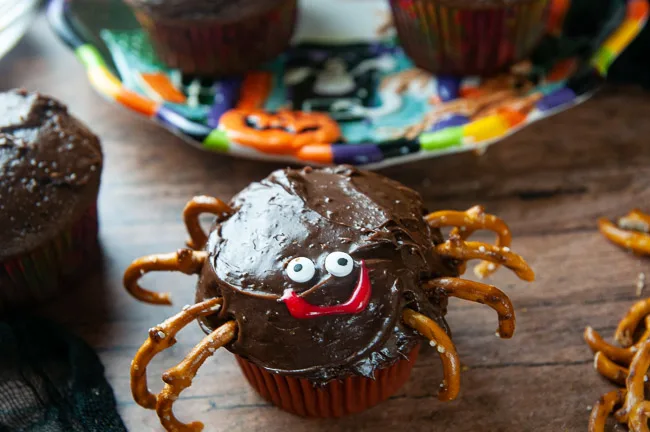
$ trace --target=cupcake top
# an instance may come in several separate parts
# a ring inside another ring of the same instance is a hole
[[[102,154],[98,138],[76,119],[68,114],[67,108],[58,101],[36,93],[29,93],[23,90],[14,90],[0,94],[0,245],[0,259],[7,258],[35,248],[55,235],[82,215],[95,202],[99,184],[102,165]]]
[[[225,21],[253,15],[257,13],[261,13],[283,2],[285,0],[126,0],[133,6],[155,17],[161,18],[180,19],[200,19],[204,18],[224,20]]]
[[[305,378],[322,383],[354,374],[371,377],[376,369],[389,366],[405,356],[422,338],[401,322],[401,313],[407,304],[430,317],[445,329],[446,298],[429,300],[420,288],[420,281],[443,275],[456,276],[455,266],[435,254],[434,246],[443,241],[439,230],[430,228],[423,219],[425,212],[420,196],[414,191],[388,178],[347,166],[329,168],[276,171],[260,182],[252,184],[232,199],[231,205],[235,211],[228,219],[216,224],[210,235],[207,247],[210,265],[206,265],[199,281],[197,301],[222,295],[224,303],[218,318],[206,318],[202,323],[207,332],[233,317],[239,326],[237,339],[228,346],[229,350],[270,371]]]

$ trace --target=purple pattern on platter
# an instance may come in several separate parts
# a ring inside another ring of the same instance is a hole
[[[439,76],[437,79],[437,92],[439,97],[441,101],[446,102],[458,98],[461,84],[461,79],[448,76]]]
[[[378,146],[374,144],[359,144],[351,145],[340,144],[336,145],[332,145],[333,161],[336,164],[351,164],[355,165],[366,164],[376,162],[383,160],[383,154]]]
[[[575,92],[568,88],[561,88],[546,95],[537,102],[536,107],[541,111],[547,111],[558,107],[574,100],[575,100],[576,96]]]
[[[207,124],[212,128],[218,128],[220,117],[226,112],[234,108],[238,100],[243,79],[239,77],[223,79],[215,83],[214,86],[215,93],[214,102],[207,115]]]
[[[429,132],[432,132],[455,126],[461,126],[466,124],[470,122],[470,118],[466,116],[455,114],[451,114],[432,126],[429,130]]]

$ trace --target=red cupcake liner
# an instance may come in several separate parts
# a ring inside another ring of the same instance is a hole
[[[265,399],[280,408],[293,414],[306,417],[329,418],[335,418],[363,411],[387,399],[397,391],[409,378],[413,366],[417,358],[420,345],[413,348],[406,359],[402,359],[391,366],[376,371],[374,379],[358,376],[353,376],[340,380],[332,380],[324,386],[318,386],[307,379],[301,379],[269,372],[236,355],[237,361],[243,373],[252,387]]]
[[[507,5],[465,8],[440,4],[437,0],[390,0],[394,21],[400,42],[406,53],[418,67],[437,74],[468,75],[487,75],[498,72],[517,62],[526,58],[544,33],[551,0],[533,0]]]
[[[148,33],[154,48],[160,59],[171,68],[180,69],[183,73],[202,76],[236,75],[244,73],[278,56],[287,48],[294,31],[297,14],[297,0],[284,0],[276,7],[236,21],[225,22],[209,18],[195,19],[175,19],[155,17],[141,10],[135,9],[135,14],[143,29]]]
[[[98,256],[98,227],[97,206],[95,202],[79,219],[68,228],[36,249],[0,262],[0,313],[12,307],[36,301],[41,301],[51,298],[66,286],[65,282],[79,274],[81,269]]]

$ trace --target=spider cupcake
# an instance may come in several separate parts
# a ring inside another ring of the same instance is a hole
[[[458,278],[469,259],[485,260],[476,269],[480,275],[488,275],[501,264],[513,270],[522,280],[533,281],[534,274],[522,258],[510,251],[510,233],[504,222],[476,207],[465,212],[445,211],[427,214],[417,192],[380,175],[345,166],[331,168],[275,171],[267,178],[244,189],[227,204],[215,198],[198,197],[189,202],[183,213],[190,237],[189,248],[172,253],[139,258],[125,271],[124,282],[128,291],[142,302],[169,304],[169,295],[145,290],[137,282],[148,271],[172,270],[199,275],[195,304],[150,330],[149,336],[134,358],[131,369],[132,394],[138,404],[157,411],[164,427],[171,431],[201,431],[202,423],[181,424],[171,409],[180,392],[189,386],[202,363],[222,346],[234,354],[250,384],[265,398],[285,410],[302,416],[335,417],[362,411],[388,398],[407,380],[422,340],[436,347],[443,365],[444,379],[439,392],[440,400],[454,400],[460,389],[460,363],[445,318],[448,297],[452,296],[489,305],[499,314],[498,336],[510,339],[515,327],[514,309],[508,297],[495,287]],[[164,388],[157,396],[147,389],[146,366],[156,354],[174,344],[176,332],[195,319],[209,335],[192,350],[183,361],[163,374]],[[496,245],[467,241],[467,236],[480,229],[494,230],[498,237]],[[202,231],[197,218],[201,213],[212,213],[217,217],[208,236]],[[454,227],[445,242],[439,227]]]

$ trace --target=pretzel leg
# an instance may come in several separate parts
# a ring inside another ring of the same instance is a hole
[[[628,426],[632,432],[650,432],[650,430],[648,427],[648,420],[650,416],[650,401],[644,401],[637,404],[630,415],[628,422]]]
[[[630,347],[633,343],[633,337],[639,324],[644,317],[650,315],[650,298],[639,301],[634,304],[618,324],[615,334],[615,339],[624,347]]]
[[[442,401],[450,401],[456,398],[460,389],[460,361],[454,344],[444,330],[434,321],[424,315],[417,312],[411,309],[407,308],[403,311],[402,318],[405,323],[430,340],[431,346],[436,346],[442,362],[444,378],[438,393],[438,399]]]
[[[629,416],[637,404],[644,401],[645,397],[644,389],[644,385],[646,374],[650,365],[650,340],[645,340],[641,345],[638,352],[633,358],[626,381],[627,395],[623,407],[615,413],[615,417],[619,422],[624,423],[628,421]]]
[[[149,409],[155,409],[157,397],[149,391],[147,381],[147,369],[148,365],[155,355],[177,343],[175,337],[179,331],[197,318],[209,315],[218,311],[222,303],[222,298],[213,298],[191,306],[149,330],[149,337],[138,350],[132,362],[130,371],[131,379],[131,392],[137,404]]]
[[[135,260],[126,270],[123,279],[123,283],[128,292],[137,299],[144,302],[155,304],[171,304],[169,293],[156,293],[143,288],[138,283],[139,279],[147,273],[153,271],[179,271],[189,275],[199,273],[208,256],[208,252],[202,252],[185,249],[180,249],[174,253],[149,255]]]
[[[496,287],[478,282],[457,278],[447,277],[427,281],[423,287],[426,290],[436,289],[441,290],[447,295],[487,305],[497,312],[499,321],[499,326],[496,334],[502,338],[511,338],[515,329],[515,315],[514,308],[508,296]]]
[[[196,345],[183,361],[163,374],[163,379],[166,383],[157,401],[156,410],[162,424],[168,432],[197,432],[203,430],[203,425],[200,421],[186,424],[179,421],[173,413],[173,405],[182,391],[191,385],[193,379],[204,362],[219,348],[227,344],[234,339],[237,331],[237,325],[235,321],[229,321],[218,328]]]
[[[458,237],[452,237],[447,241],[436,246],[436,249],[439,254],[447,257],[465,261],[475,259],[485,260],[497,264],[501,264],[514,271],[519,278],[526,281],[533,281],[535,277],[534,273],[522,257],[512,252],[508,249],[480,242],[466,242]]]
[[[599,230],[604,236],[612,242],[623,248],[628,249],[638,254],[645,255],[650,255],[650,235],[634,231],[629,231],[618,227],[608,220],[606,219],[599,219]]]
[[[496,246],[502,248],[511,246],[511,233],[507,225],[502,219],[490,214],[486,214],[483,206],[474,206],[464,212],[452,211],[442,211],[431,213],[424,218],[430,226],[437,228],[448,226],[455,227],[451,235],[458,235],[461,239],[465,240],[477,230],[489,230],[495,232],[497,236]],[[476,266],[474,270],[476,275],[481,278],[486,277],[493,273],[498,268],[498,264],[488,261],[483,261]]]
[[[588,432],[605,432],[605,424],[608,417],[614,410],[616,406],[620,406],[624,401],[627,391],[626,389],[618,389],[602,396],[592,409],[589,422]]]
[[[629,372],[628,369],[618,365],[608,358],[601,352],[597,352],[594,358],[594,368],[604,377],[616,384],[625,385],[626,378]]]
[[[597,331],[590,327],[586,327],[583,337],[594,353],[601,352],[608,358],[617,363],[628,366],[638,350],[640,343],[624,348],[614,346],[606,342]],[[645,316],[645,326],[646,328],[642,336],[639,340],[642,341],[650,337],[650,315]]]
[[[200,225],[199,216],[204,213],[209,213],[215,215],[219,221],[233,214],[233,209],[227,204],[217,198],[206,196],[196,196],[189,201],[186,205],[183,212],[183,216],[188,233],[191,239],[187,241],[187,246],[197,251],[204,247],[207,241],[208,237]]]

